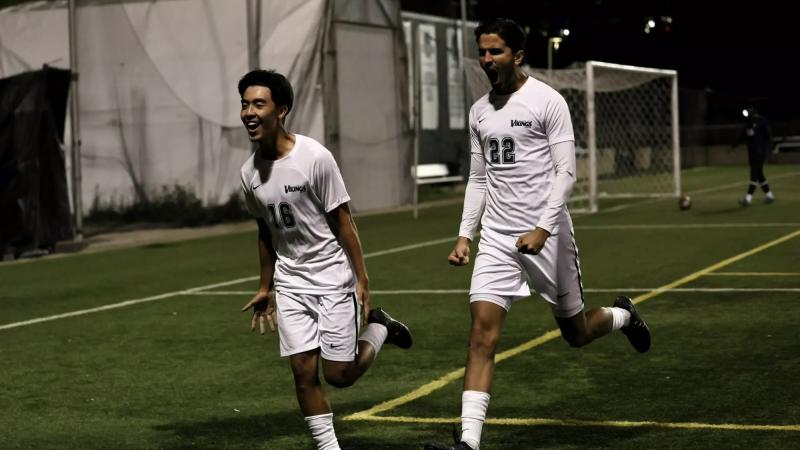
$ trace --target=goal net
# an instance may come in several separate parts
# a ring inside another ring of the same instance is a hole
[[[577,156],[577,180],[569,206],[572,211],[597,211],[599,198],[663,197],[680,195],[680,165],[677,92],[677,72],[673,71],[590,61],[580,67],[549,71],[545,69],[525,68],[532,76],[543,81],[559,91],[568,103],[574,126]]]

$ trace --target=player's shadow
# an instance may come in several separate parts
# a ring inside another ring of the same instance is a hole
[[[484,430],[482,448],[517,450],[543,448],[580,448],[605,449],[628,448],[626,442],[641,439],[643,435],[653,432],[653,429],[574,426],[524,426],[488,425]],[[355,449],[380,448],[394,449],[405,448],[422,449],[425,442],[435,441],[445,443],[452,443],[451,430],[448,426],[441,425],[436,437],[432,437],[426,440],[419,441],[416,446],[397,447],[378,445],[373,447],[363,446],[352,447]]]
[[[255,449],[272,448],[274,441],[292,442],[289,444],[274,444],[280,446],[280,450],[306,449],[312,443],[308,428],[302,414],[298,408],[288,410],[284,409],[270,413],[251,415],[245,415],[232,412],[226,416],[199,421],[179,421],[153,426],[155,430],[168,434],[157,446],[162,449],[207,449],[240,448]],[[415,448],[407,442],[399,446],[391,446],[397,443],[390,440],[384,443],[378,438],[365,440],[351,439],[347,434],[347,429],[353,427],[370,426],[360,422],[342,423],[341,418],[352,412],[363,410],[373,406],[374,402],[367,400],[350,402],[338,402],[334,405],[336,421],[335,425],[337,433],[343,432],[340,441],[348,449],[376,449],[380,448],[401,449]]]
[[[700,216],[707,216],[726,215],[746,210],[742,206],[738,205],[732,205],[732,206],[719,209],[702,209],[694,208],[697,209],[696,214]]]
[[[281,410],[280,412],[257,415],[239,415],[223,417],[201,421],[178,421],[153,427],[156,430],[172,434],[172,436],[164,439],[157,447],[165,449],[179,449],[188,448],[197,449],[250,448],[257,449],[264,448],[268,440],[278,437],[289,437],[295,435],[299,438],[308,436],[308,429],[299,410],[291,411]]]

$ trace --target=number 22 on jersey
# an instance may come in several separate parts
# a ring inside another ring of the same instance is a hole
[[[505,137],[500,140],[496,138],[490,138],[488,142],[490,161],[492,163],[501,163],[501,152],[502,154],[502,164],[513,164],[515,161],[515,144],[513,138],[509,137]]]

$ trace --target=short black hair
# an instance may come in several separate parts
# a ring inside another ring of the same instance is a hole
[[[248,87],[256,85],[266,87],[270,89],[273,102],[278,106],[286,105],[287,109],[287,114],[291,111],[293,104],[293,90],[291,84],[285,76],[273,70],[256,69],[245,74],[240,80],[238,84],[238,90],[241,97]]]
[[[496,34],[504,40],[507,46],[511,48],[514,53],[525,48],[526,34],[520,25],[513,20],[501,18],[497,18],[485,22],[481,22],[475,30],[475,34],[476,42],[479,42],[480,36],[484,34]]]

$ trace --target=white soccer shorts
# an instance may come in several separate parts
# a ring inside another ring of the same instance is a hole
[[[316,294],[307,294],[278,291],[276,295],[277,322],[280,340],[280,356],[288,356],[319,348],[323,359],[332,361],[347,362],[354,361],[357,355],[360,327],[361,307],[354,293]]]
[[[580,312],[584,308],[583,293],[577,250],[570,222],[562,222],[557,233],[548,238],[542,250],[536,256],[519,253],[516,247],[517,236],[504,235],[490,230],[482,229],[470,289],[470,301],[489,301],[509,310],[514,301],[530,296],[531,287],[545,299],[551,307],[555,316],[559,318],[569,318]]]

